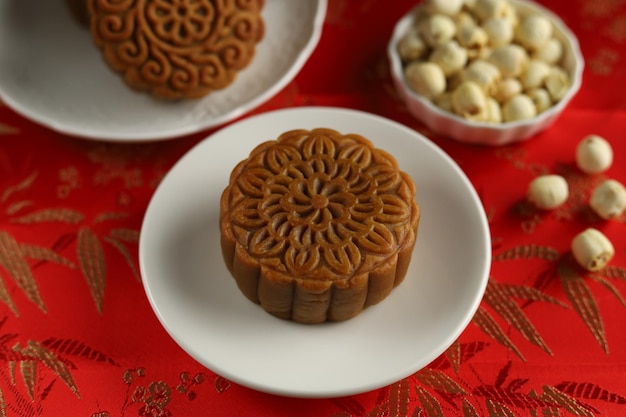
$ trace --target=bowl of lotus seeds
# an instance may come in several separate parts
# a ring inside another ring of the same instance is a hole
[[[465,143],[499,146],[529,139],[552,125],[581,87],[584,60],[576,37],[557,15],[534,2],[519,0],[423,0],[397,22],[388,45],[388,55],[393,83],[409,112],[434,132]]]

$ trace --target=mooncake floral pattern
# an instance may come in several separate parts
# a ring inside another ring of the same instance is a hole
[[[370,142],[358,135],[344,136],[330,129],[318,129],[311,131],[298,130],[285,133],[276,141],[260,145],[245,164],[238,167],[235,171],[239,176],[231,193],[231,217],[239,243],[262,263],[304,278],[313,278],[324,270],[329,270],[336,279],[343,279],[375,265],[397,251],[410,231],[415,202],[413,183],[400,171],[394,159],[384,152],[373,148]]]
[[[234,81],[238,71],[249,65],[255,53],[256,45],[264,36],[264,23],[260,13],[265,0],[90,0],[91,31],[97,45],[102,49],[106,62],[116,71],[122,73],[125,81],[132,88],[150,93],[164,99],[198,98],[225,87]]]

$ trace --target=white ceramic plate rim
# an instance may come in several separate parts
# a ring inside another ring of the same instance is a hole
[[[301,24],[311,25],[311,31],[302,48],[294,53],[291,63],[280,77],[253,96],[236,107],[224,112],[189,123],[176,125],[170,128],[163,128],[142,132],[138,132],[131,129],[125,131],[118,127],[108,131],[105,126],[91,126],[77,125],[69,118],[62,118],[56,117],[45,110],[35,109],[31,106],[31,100],[21,95],[19,88],[17,91],[4,87],[0,79],[0,99],[19,114],[28,119],[60,133],[82,138],[115,142],[133,142],[154,141],[171,139],[195,133],[222,125],[244,115],[269,100],[284,88],[301,70],[315,49],[320,39],[327,8],[327,0],[309,0],[315,4],[315,13],[309,16],[296,16],[307,21]],[[284,25],[287,32],[287,22],[271,22],[265,33],[274,30],[275,26]],[[198,101],[199,106],[212,99],[210,95]],[[68,70],[75,70],[75,64],[69,61]],[[248,68],[254,67],[254,60],[249,67],[243,70],[254,71]],[[229,87],[236,85],[236,79],[234,84],[219,92],[227,92]],[[256,54],[263,53],[263,48],[259,47]],[[115,126],[117,120],[110,120],[111,126]],[[276,51],[275,45],[266,49]],[[150,102],[146,106],[149,112]]]
[[[250,117],[230,125],[211,135],[183,156],[162,181],[150,202],[143,221],[139,246],[140,268],[147,296],[159,320],[170,335],[186,352],[206,367],[236,383],[264,392],[295,397],[335,397],[365,392],[390,384],[410,375],[428,364],[447,349],[468,325],[480,302],[487,282],[491,260],[489,229],[482,205],[469,180],[452,159],[429,140],[403,125],[382,117],[354,110],[319,107],[303,107],[274,111]],[[360,133],[371,139],[377,147],[393,152],[403,170],[413,175],[428,168],[426,175],[415,178],[422,215],[414,257],[406,279],[386,300],[346,322],[308,326],[277,319],[243,297],[223,264],[219,243],[219,197],[235,164],[246,157],[253,147],[290,129],[329,127],[344,133]]]

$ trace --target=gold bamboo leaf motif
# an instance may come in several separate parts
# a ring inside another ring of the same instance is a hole
[[[543,392],[540,398],[547,403],[556,404],[567,411],[576,416],[585,417],[594,417],[594,414],[589,410],[579,404],[577,400],[560,391],[554,387],[547,385],[543,387]]]
[[[488,399],[486,403],[487,403],[487,408],[489,417],[516,417],[515,413],[508,407],[504,404]]]
[[[612,265],[609,265],[604,268],[600,271],[598,273],[609,278],[613,278],[626,279],[626,269],[624,268]]]
[[[492,280],[489,280],[485,294],[484,299],[487,304],[518,331],[528,340],[532,343],[541,348],[548,354],[552,355],[552,353],[538,332],[530,321],[525,315],[521,307],[504,292],[500,290],[500,285]]]
[[[4,398],[4,394],[1,388],[0,389],[0,417],[7,417],[6,404],[6,402]]]
[[[19,132],[17,131],[19,130],[11,126],[9,126],[5,124],[0,123],[0,134],[11,134]]]
[[[141,281],[139,273],[135,264],[133,258],[128,250],[122,243],[115,239],[111,237],[104,237],[103,240],[109,243],[120,252],[130,267],[136,280]]]
[[[587,326],[596,340],[607,354],[608,352],[608,343],[606,337],[603,323],[598,306],[588,286],[583,277],[578,274],[572,267],[563,262],[558,264],[558,271],[563,289],[566,295],[576,312]]]
[[[19,313],[15,304],[4,282],[2,275],[0,273],[0,301],[7,305],[14,314],[15,316],[19,317]]]
[[[79,230],[78,235],[77,249],[80,266],[83,274],[86,279],[97,309],[102,315],[105,287],[106,265],[102,246],[98,238],[90,229],[84,227]]]
[[[31,201],[26,200],[22,201],[19,201],[8,206],[5,212],[7,215],[12,216],[14,215],[22,209],[26,207],[30,206],[34,203]]]
[[[46,308],[42,299],[36,282],[28,264],[21,251],[19,244],[15,241],[13,237],[6,232],[0,230],[0,263],[29,299],[37,305],[43,312],[47,312]]]
[[[442,408],[439,402],[432,394],[422,387],[416,386],[417,395],[426,413],[430,417],[444,417],[444,413]]]
[[[41,361],[46,366],[66,384],[75,395],[79,398],[81,397],[77,387],[69,370],[65,364],[57,358],[55,354],[36,341],[29,340],[26,349],[29,355]]]
[[[10,380],[14,386],[16,383],[16,376],[17,362],[14,360],[12,360],[8,362]],[[20,352],[20,349],[19,344],[17,344],[11,349],[16,352]]]
[[[551,247],[531,244],[527,245],[517,246],[500,253],[494,257],[494,260],[499,261],[503,261],[521,259],[539,258],[540,259],[552,261],[558,259],[558,251]]]
[[[365,409],[358,400],[353,397],[349,396],[342,397],[336,397],[329,400],[336,405],[342,410],[343,410],[346,416],[350,416],[354,415],[363,416],[365,415]],[[221,377],[216,377],[214,383],[216,391],[221,393],[226,391],[229,387],[231,383],[225,384],[217,380]]]
[[[590,274],[589,277],[595,281],[600,283],[612,293],[625,308],[626,306],[626,300],[621,294],[615,285],[605,277],[601,275],[597,274]]]
[[[19,246],[21,251],[25,257],[42,261],[47,261],[56,263],[74,269],[76,268],[75,264],[68,259],[58,254],[52,250],[48,248],[30,245],[20,244]]]
[[[569,308],[569,306],[556,298],[548,295],[534,287],[498,283],[498,289],[504,294],[509,297],[532,301],[540,301],[558,305],[565,308]]]
[[[377,405],[368,412],[367,417],[378,417],[382,415],[385,415],[387,412],[386,408],[383,407],[384,404],[380,404],[378,405]],[[346,413],[344,414],[339,414],[339,416],[337,417],[352,417],[352,414]]]
[[[406,416],[408,413],[409,398],[409,394],[410,386],[407,379],[404,379],[393,385],[390,388],[388,405],[389,407],[389,416]]]
[[[30,399],[34,401],[34,391],[37,373],[37,366],[36,361],[32,360],[24,360],[19,363],[20,368],[20,372],[27,390],[27,393]]]
[[[461,360],[461,347],[460,343],[457,338],[453,343],[445,352],[446,357],[450,363],[454,371],[458,374],[460,368]]]
[[[49,222],[61,222],[71,224],[78,224],[83,220],[84,216],[79,212],[74,210],[61,208],[55,208],[51,209],[45,209],[11,220],[15,223],[26,224]]]
[[[465,394],[465,392],[460,385],[443,372],[428,368],[424,368],[415,374],[415,377],[424,385],[432,388],[437,391],[444,392],[451,394]]]
[[[525,358],[490,314],[482,306],[479,307],[472,320],[472,322],[480,328],[487,335],[512,351],[525,362]]]
[[[541,407],[542,416],[546,417],[553,416],[557,417],[561,415],[560,410],[558,406],[554,405],[555,406],[549,406]],[[540,400],[540,397],[534,389],[530,389],[528,396],[533,399]],[[531,415],[536,416],[538,415],[536,410],[531,410]],[[554,403],[549,403],[552,404]]]
[[[463,398],[463,416],[466,417],[480,417],[478,413],[472,404],[465,398]]]
[[[130,215],[129,214],[125,212],[106,212],[99,215],[94,219],[94,223],[98,224],[99,223],[110,220],[117,220],[121,219],[126,218]]]
[[[139,231],[132,229],[121,228],[111,229],[111,236],[117,239],[127,242],[131,243],[135,243],[139,241]]]
[[[8,188],[4,191],[0,200],[3,202],[7,200],[14,192],[23,190],[31,186],[38,175],[38,172],[35,171],[26,178],[21,182],[14,186]]]

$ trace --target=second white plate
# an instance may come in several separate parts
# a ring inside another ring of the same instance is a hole
[[[184,350],[208,368],[235,382],[265,392],[297,397],[326,397],[347,395],[372,390],[400,380],[425,366],[448,348],[468,324],[479,305],[487,282],[491,258],[489,230],[482,205],[466,176],[444,152],[418,133],[393,121],[359,111],[331,108],[296,108],[267,113],[244,119],[217,132],[191,150],[168,173],[152,197],[143,222],[139,247],[142,278],[150,302],[163,326]],[[238,290],[222,259],[219,226],[219,201],[233,168],[260,142],[276,138],[285,131],[298,128],[311,129],[318,127],[332,128],[340,132],[361,134],[396,157],[401,168],[414,179],[422,215],[412,262],[404,282],[386,299],[347,322],[305,325],[277,319],[246,299]]]
[[[320,38],[328,0],[267,0],[263,12],[266,30],[252,63],[240,73],[233,84],[200,100],[177,101],[173,103],[156,100],[145,94],[134,92],[123,83],[121,78],[106,65],[88,30],[73,20],[64,0],[1,0],[0,5],[0,99],[27,118],[62,133],[85,138],[113,141],[148,141],[171,138],[193,133],[229,122],[262,104],[276,94],[292,80],[309,58]]]

